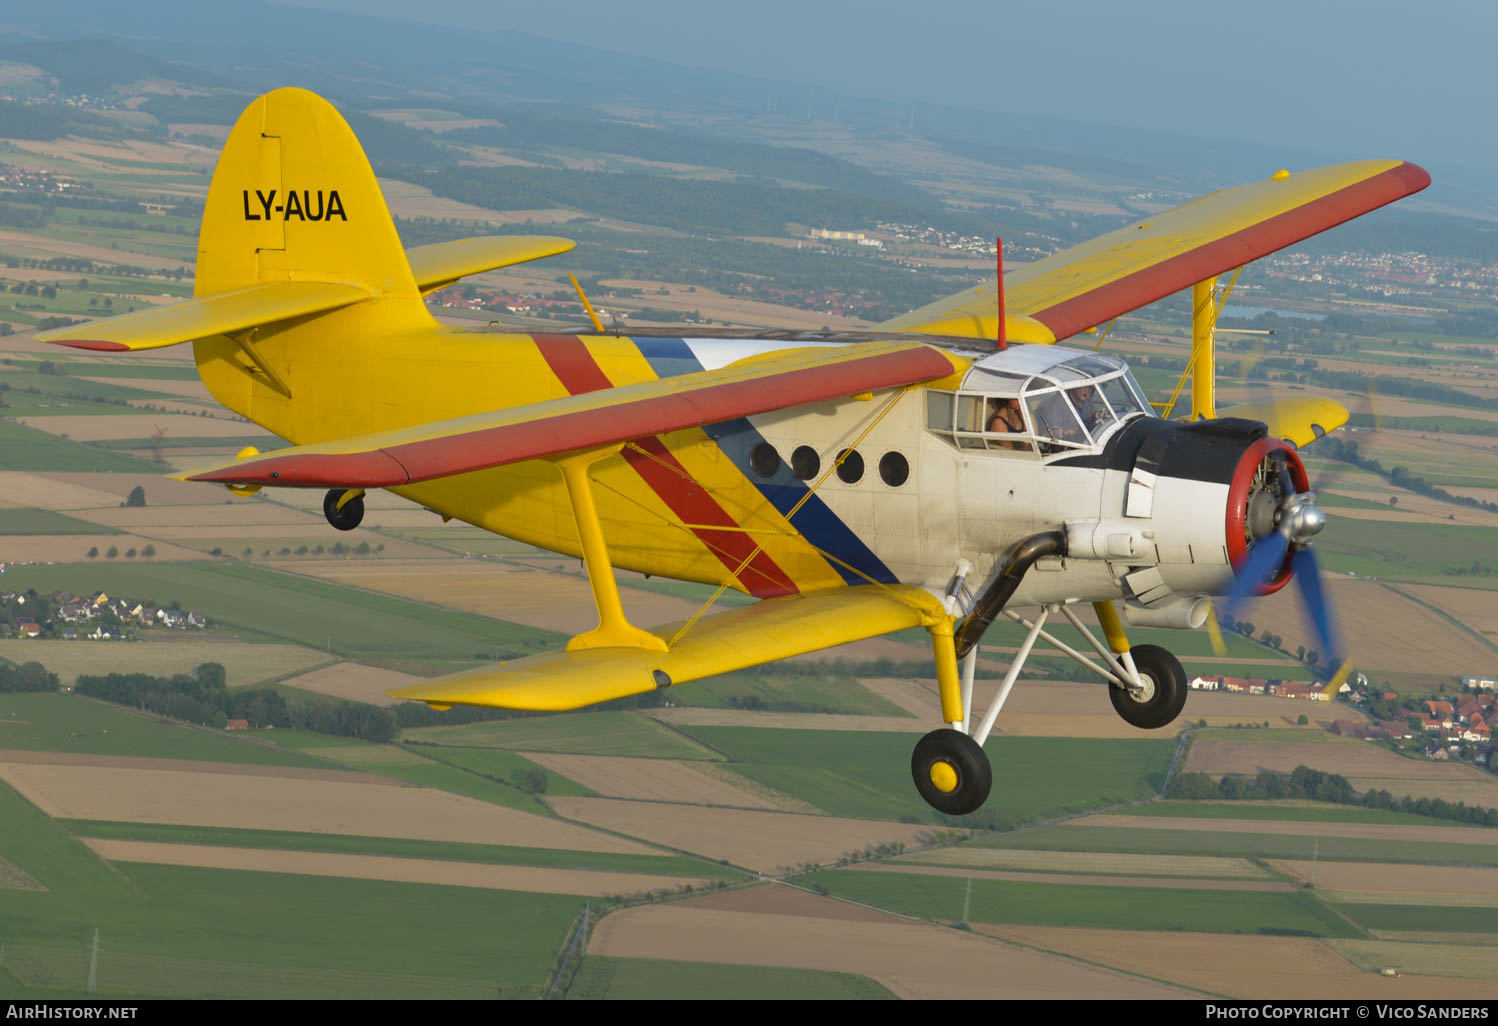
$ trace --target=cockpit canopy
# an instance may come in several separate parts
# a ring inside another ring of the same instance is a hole
[[[989,355],[972,366],[957,392],[928,390],[928,428],[959,448],[999,450],[1045,457],[1098,447],[1108,435],[1126,420],[1155,414],[1123,361],[1115,357],[1048,345],[1023,345]]]

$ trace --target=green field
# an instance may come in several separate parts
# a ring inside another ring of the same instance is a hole
[[[192,727],[80,696],[57,694],[10,694],[0,694],[0,748],[112,756],[135,756],[249,764],[326,768],[328,763],[203,728]]]
[[[48,893],[0,892],[0,916],[7,930],[7,967],[27,983],[73,988],[81,985],[79,956],[97,928],[105,954],[100,961],[100,996],[247,997],[429,997],[441,995],[535,997],[544,983],[570,923],[581,912],[585,898],[292,875],[129,864],[121,868],[132,893],[117,899],[92,888]]]
[[[666,854],[657,856],[559,850],[408,839],[281,831],[63,819],[59,823],[75,836],[115,840],[374,855],[393,857],[611,872],[656,874],[731,880],[743,880],[744,874],[714,862]]]
[[[938,816],[918,798],[908,773],[915,736],[911,734],[726,727],[686,727],[683,731],[730,757],[735,771],[838,816],[880,819],[914,818],[940,823]],[[1156,795],[1175,744],[1173,739],[1111,740],[998,737],[985,748],[993,767],[994,790],[982,815],[1006,822],[1029,821]]]
[[[1142,828],[1067,826],[1056,825],[981,836],[970,842],[981,847],[1016,849],[1226,856],[1253,858],[1310,858],[1314,854],[1322,859],[1342,861],[1400,862],[1440,865],[1498,866],[1498,845],[1392,840],[1328,836],[1315,837],[1304,835]],[[1426,821],[1434,825],[1451,825],[1443,822]]]
[[[29,508],[0,508],[0,535],[103,535],[120,533],[112,528],[91,523],[48,510]]]
[[[1488,907],[1411,906],[1381,904],[1339,903],[1334,905],[1336,909],[1366,929],[1386,931],[1423,931],[1449,933],[1498,933],[1498,910]]]
[[[784,711],[889,716],[908,716],[907,711],[874,694],[851,677],[829,673],[806,674],[760,674],[749,671],[713,678],[676,688],[672,692],[672,698],[687,706],[728,707],[736,701],[752,703],[745,707]]]
[[[1161,801],[1118,810],[1116,814],[1142,816],[1167,816],[1191,819],[1224,819],[1279,821],[1302,821],[1336,823],[1366,823],[1419,826],[1467,826],[1475,830],[1491,829],[1473,824],[1465,824],[1407,813],[1321,803],[1298,805],[1250,801],[1227,802],[1195,801]]]
[[[595,792],[549,769],[510,751],[495,749],[440,747],[436,745],[425,745],[410,749],[428,758],[492,779],[518,785],[529,772],[539,770],[546,773],[548,780],[545,794],[557,796],[596,796]]]
[[[852,974],[797,969],[589,956],[583,960],[565,996],[570,1000],[894,1000],[894,995],[873,980]]]
[[[717,754],[636,711],[602,711],[596,712],[524,717],[512,720],[490,721],[465,725],[403,729],[402,738],[408,741],[459,748],[486,748],[576,754],[710,760]]]
[[[1334,937],[1359,935],[1310,894],[1049,884],[973,878],[971,882],[969,921],[983,922],[1118,929],[1199,931],[1217,933],[1263,933]],[[968,886],[967,877],[843,870],[817,872],[801,879],[805,885],[825,887],[832,894],[907,915],[960,922]]]
[[[183,607],[201,611],[217,624],[234,627],[241,637],[287,640],[349,658],[403,657],[419,662],[427,658],[500,658],[556,647],[561,638],[549,632],[338,585],[239,562],[207,561],[199,563],[116,565],[71,564],[18,567],[7,576],[8,586],[50,592],[60,589],[84,592],[101,589],[129,594],[149,594],[161,602],[178,601]]]
[[[78,471],[119,472],[124,473],[161,472],[161,466],[127,455],[67,440],[0,418],[0,470],[73,472]]]
[[[1469,576],[1455,576],[1449,571],[1470,566],[1474,561],[1490,566],[1498,566],[1498,530],[1476,526],[1400,522],[1343,518],[1317,540],[1317,548],[1326,569],[1337,572],[1353,572],[1359,575],[1429,583],[1478,585],[1486,581],[1498,588],[1498,579]]]

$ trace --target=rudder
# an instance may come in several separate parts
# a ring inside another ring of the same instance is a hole
[[[199,297],[252,285],[280,281],[351,282],[368,286],[389,298],[408,298],[425,312],[405,254],[372,169],[356,137],[338,111],[316,94],[297,88],[282,88],[258,97],[243,112],[228,137],[209,189],[200,233],[194,295]]]

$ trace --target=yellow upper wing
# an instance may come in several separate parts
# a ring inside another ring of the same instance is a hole
[[[565,238],[542,236],[494,236],[470,238],[418,247],[405,251],[419,291],[425,295],[454,283],[463,277],[563,253],[575,248],[576,242]]]
[[[1431,177],[1416,164],[1388,160],[1355,162],[1295,173],[1280,172],[1268,180],[1218,191],[1005,274],[1006,336],[1013,341],[1048,343],[1063,339],[1425,188]],[[996,337],[996,288],[987,283],[890,320],[880,327],[894,331],[992,339]]]
[[[390,487],[623,442],[804,404],[943,378],[966,366],[965,360],[912,340],[783,350],[723,367],[394,430],[286,448],[176,475],[179,479],[244,485],[306,487]]]

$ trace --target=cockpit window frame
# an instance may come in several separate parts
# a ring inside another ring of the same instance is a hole
[[[1099,449],[1120,426],[1140,416],[1156,416],[1125,362],[1110,355],[1065,351],[1064,357],[1043,368],[1023,371],[992,365],[1004,355],[997,353],[972,367],[959,388],[950,391],[933,389],[928,392],[927,430],[961,451],[999,451],[1013,457],[1022,456],[1047,460]],[[1016,399],[1025,432],[989,432],[985,427],[993,420],[989,405],[1000,399]],[[1061,431],[1041,432],[1036,403],[1058,399],[1074,424]],[[1095,404],[1095,425],[1089,426],[1085,414],[1077,408],[1075,392],[1089,385],[1092,389],[1089,405]],[[1119,405],[1109,399],[1105,385],[1121,389],[1137,406],[1121,413]],[[1028,353],[1024,362],[1035,368],[1035,358]],[[982,411],[975,423],[974,410]],[[1121,378],[1122,386],[1112,385]]]

